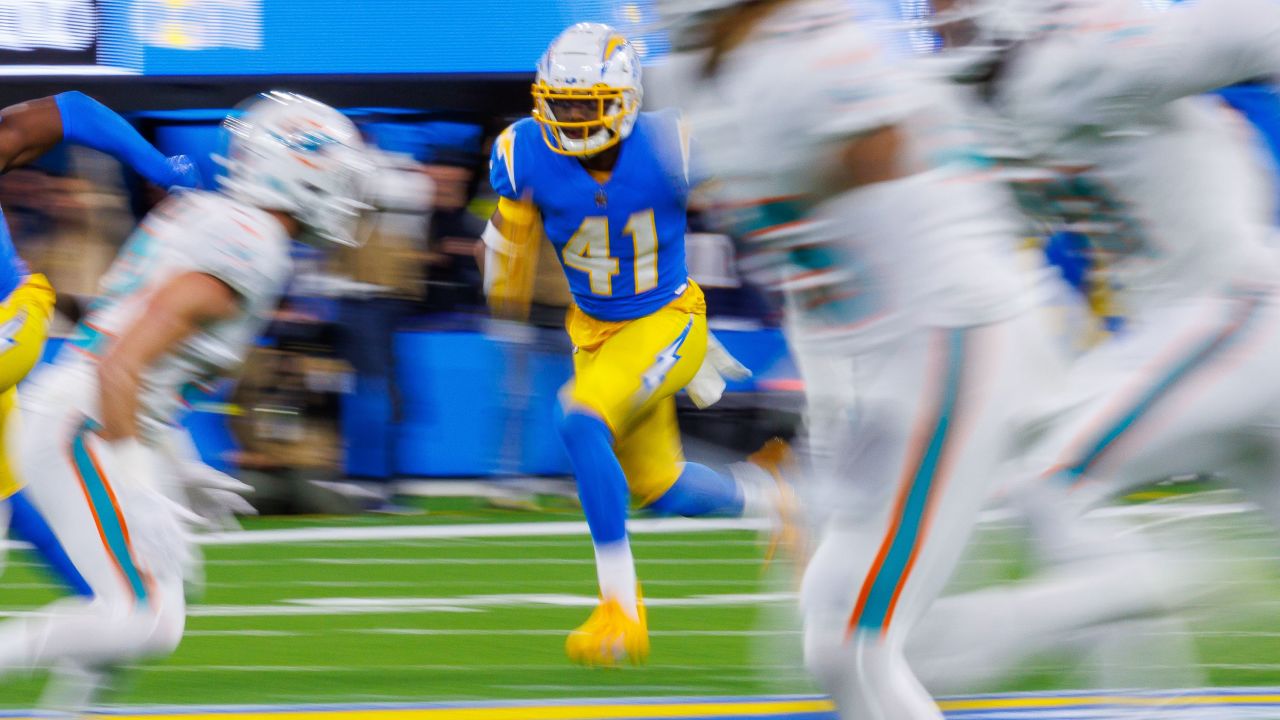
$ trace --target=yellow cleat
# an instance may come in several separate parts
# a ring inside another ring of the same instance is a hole
[[[803,564],[806,541],[805,534],[802,528],[800,504],[785,474],[793,463],[793,455],[790,445],[780,438],[772,438],[746,459],[763,470],[775,481],[774,506],[774,526],[765,558],[767,567],[781,550],[799,564]]]
[[[650,648],[645,607],[642,600],[637,599],[638,619],[632,619],[617,600],[611,598],[602,600],[588,620],[568,635],[565,646],[568,657],[572,662],[589,667],[618,667],[624,660],[634,665],[641,664],[647,660]]]

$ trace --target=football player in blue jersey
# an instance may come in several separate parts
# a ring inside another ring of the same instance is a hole
[[[125,119],[83,93],[72,91],[0,109],[0,173],[32,163],[59,143],[65,142],[89,147],[110,155],[162,188],[197,186],[199,178],[194,165],[184,156],[166,157],[147,142]],[[17,420],[17,385],[40,360],[55,302],[55,292],[44,275],[30,271],[17,252],[0,213],[0,439]],[[75,593],[90,594],[87,584],[75,570],[49,528],[22,491],[22,483],[5,452],[0,452],[0,531],[7,516],[15,533],[29,541]]]
[[[538,65],[532,116],[510,126],[494,141],[490,181],[500,197],[498,208],[485,234],[487,283],[491,304],[499,315],[519,315],[529,295],[534,253],[544,235],[561,259],[574,301],[565,321],[574,349],[574,377],[561,392],[559,430],[568,452],[595,549],[601,601],[589,619],[567,637],[566,649],[572,661],[593,666],[643,661],[648,652],[647,626],[626,529],[629,502],[660,513],[685,516],[771,514],[786,495],[760,468],[775,470],[785,450],[777,443],[752,457],[757,463],[732,477],[683,459],[673,395],[706,376],[709,338],[703,292],[688,276],[685,257],[686,206],[690,189],[690,143],[676,112],[641,112],[641,61],[630,42],[608,25],[585,23],[571,26],[554,41]],[[733,364],[711,340],[713,363],[728,373]]]

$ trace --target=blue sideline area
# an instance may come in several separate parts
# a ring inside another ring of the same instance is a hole
[[[476,331],[408,331],[397,334],[397,379],[402,400],[401,423],[387,422],[390,399],[384,384],[358,379],[355,393],[344,398],[343,434],[348,447],[348,472],[353,475],[377,476],[383,462],[367,449],[386,447],[385,438],[394,439],[394,473],[410,477],[482,477],[496,475],[502,467],[506,438],[519,428],[517,472],[528,475],[568,475],[569,462],[554,428],[553,409],[557,391],[571,375],[571,357],[563,353],[531,351],[525,363],[525,383],[508,371],[517,350]],[[780,331],[774,329],[715,332],[725,347],[756,374],[749,381],[730,383],[726,392],[747,395],[780,384],[794,388],[796,374]],[[228,390],[197,404],[186,422],[205,460],[215,467],[226,469],[225,454],[236,446],[226,425]],[[62,341],[54,339],[46,346],[45,361],[51,359]]]
[[[381,388],[361,388],[344,403],[344,433],[349,440],[348,471],[355,475],[368,474],[366,468],[377,467],[377,457],[366,457],[362,449],[379,447],[378,438],[382,433],[394,433],[395,473],[406,477],[468,477],[493,475],[500,470],[508,436],[519,428],[519,460],[516,472],[531,475],[557,475],[569,473],[568,459],[555,430],[554,407],[557,392],[571,375],[571,358],[563,353],[530,351],[525,363],[524,382],[513,375],[514,354],[520,350],[495,341],[477,331],[450,332],[401,332],[397,337],[397,379],[402,398],[402,419],[398,425],[381,424],[379,404],[389,402]],[[716,333],[726,347],[757,374],[757,378],[730,386],[729,392],[748,393],[757,391],[759,378],[793,372],[780,331],[772,330]]]

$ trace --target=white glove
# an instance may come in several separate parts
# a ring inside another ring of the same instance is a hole
[[[710,407],[720,400],[726,387],[725,378],[737,381],[746,380],[752,376],[752,372],[730,354],[716,338],[713,334],[709,333],[707,350],[704,362],[686,388],[686,392],[700,410]]]
[[[184,462],[179,467],[180,480],[191,511],[202,520],[202,528],[213,530],[240,530],[236,515],[256,515],[257,511],[245,497],[255,491],[252,487],[201,462]]]
[[[257,510],[243,497],[254,492],[252,487],[204,463],[187,431],[183,428],[171,427],[162,435],[161,450],[172,472],[170,494],[182,499],[194,519],[192,527],[201,530],[234,530],[240,527],[235,515],[257,515]]]

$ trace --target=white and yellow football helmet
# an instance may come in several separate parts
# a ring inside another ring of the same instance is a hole
[[[283,211],[295,217],[309,233],[322,240],[348,246],[359,245],[356,232],[361,213],[372,208],[365,202],[376,168],[354,123],[330,106],[299,94],[271,91],[245,102],[243,111],[234,112],[222,123],[229,136],[226,157],[216,158],[227,170],[219,180],[220,191],[248,204],[265,209]]]
[[[565,30],[550,46],[538,64],[536,79],[532,92],[535,101],[533,116],[540,126],[547,145],[557,154],[579,157],[594,155],[616,145],[630,135],[638,118],[643,95],[641,62],[638,55],[627,39],[607,24],[579,23]]]

